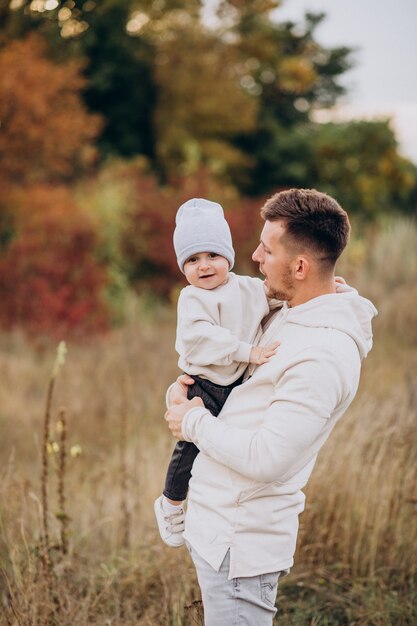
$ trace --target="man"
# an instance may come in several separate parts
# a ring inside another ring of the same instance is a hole
[[[170,407],[165,416],[174,437],[195,443],[200,452],[194,464],[190,487],[184,537],[193,559],[202,593],[206,626],[231,626],[239,624],[270,626],[274,617],[278,578],[292,566],[298,528],[298,516],[304,509],[304,495],[301,490],[306,485],[319,451],[336,423],[354,398],[358,386],[361,362],[372,346],[371,320],[376,313],[373,304],[345,285],[335,285],[334,265],[347,243],[350,229],[347,214],[334,199],[315,190],[292,189],[278,193],[268,200],[261,211],[265,224],[253,260],[259,263],[268,297],[286,301],[264,326],[260,346],[279,340],[281,346],[269,363],[249,368],[247,381],[233,390],[217,419],[208,412],[199,397],[187,402],[183,384],[175,384],[168,393]]]

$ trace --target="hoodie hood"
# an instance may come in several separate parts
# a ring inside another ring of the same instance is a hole
[[[336,293],[323,295],[312,299],[305,303],[288,309],[287,313],[286,322],[307,327],[330,328],[337,330],[346,334],[354,340],[357,346],[361,359],[366,357],[372,347],[372,327],[371,322],[373,318],[377,314],[377,310],[370,300],[360,296],[355,288],[342,284],[338,284]]]

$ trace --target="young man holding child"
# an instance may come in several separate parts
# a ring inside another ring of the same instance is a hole
[[[186,389],[189,378],[183,378],[169,389],[166,419],[175,438],[195,443],[200,452],[194,463],[188,498],[184,537],[195,565],[203,599],[206,626],[232,626],[243,623],[259,626],[271,626],[274,614],[278,579],[292,567],[298,528],[298,516],[304,509],[304,488],[312,471],[319,451],[337,422],[353,400],[358,387],[361,362],[372,347],[371,321],[376,312],[374,305],[348,286],[335,284],[334,265],[347,243],[350,229],[347,214],[334,199],[315,190],[292,189],[275,194],[260,211],[265,222],[259,244],[253,256],[265,278],[264,285],[268,297],[286,301],[264,324],[259,346],[280,342],[278,353],[261,366],[249,365],[246,381],[232,390],[219,416],[215,419],[199,397],[187,400]]]

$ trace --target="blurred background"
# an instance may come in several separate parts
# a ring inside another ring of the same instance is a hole
[[[249,258],[258,234],[257,212],[266,196],[284,187],[315,187],[334,195],[353,217],[356,236],[380,227],[386,218],[415,215],[417,198],[417,77],[413,69],[417,43],[412,35],[417,9],[411,0],[401,0],[395,7],[373,0],[342,7],[326,0],[249,1],[95,0],[0,0],[0,186],[0,323],[6,328],[22,327],[30,332],[68,334],[100,331],[121,322],[129,292],[173,299],[180,278],[171,245],[175,211],[181,202],[193,196],[207,196],[223,203],[232,227],[241,271],[253,271]],[[404,111],[409,122],[404,133]]]
[[[175,214],[181,202],[195,196],[222,202],[232,229],[239,273],[257,273],[250,259],[261,229],[259,209],[270,194],[289,187],[313,187],[334,195],[351,216],[352,238],[338,265],[338,272],[376,304],[375,346],[365,364],[358,396],[323,450],[306,491],[307,505],[301,521],[295,568],[281,586],[278,623],[293,626],[342,624],[383,626],[417,624],[417,349],[417,40],[415,33],[417,6],[414,0],[343,2],[317,0],[0,0],[0,458],[0,625],[64,625],[182,626],[201,623],[194,570],[182,551],[174,553],[160,543],[153,518],[152,501],[159,495],[173,443],[163,421],[165,388],[178,374],[174,347],[176,298],[183,283],[171,245]],[[53,367],[57,339],[67,340],[67,363]]]

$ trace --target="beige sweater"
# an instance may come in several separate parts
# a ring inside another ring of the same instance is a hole
[[[270,362],[258,367],[247,381],[233,390],[218,418],[214,418],[205,408],[192,408],[183,420],[183,438],[194,442],[201,451],[193,465],[184,537],[202,557],[217,570],[229,548],[231,559],[229,578],[250,576],[287,569],[292,566],[298,528],[298,516],[304,509],[304,495],[302,491],[311,473],[319,451],[337,422],[354,398],[359,380],[361,362],[372,346],[371,318],[377,313],[372,304],[347,286],[340,286],[340,293],[321,296],[291,309],[286,305],[276,315],[260,341],[261,346],[280,339],[282,345]]]
[[[247,366],[252,346],[257,343],[261,332],[260,322],[270,310],[261,279],[245,276],[239,276],[230,272],[226,283],[212,290],[201,289],[190,285],[182,290],[178,302],[178,315],[177,332],[175,348],[179,354],[178,366],[186,373],[200,376],[220,385],[228,385],[236,381],[243,373]]]

